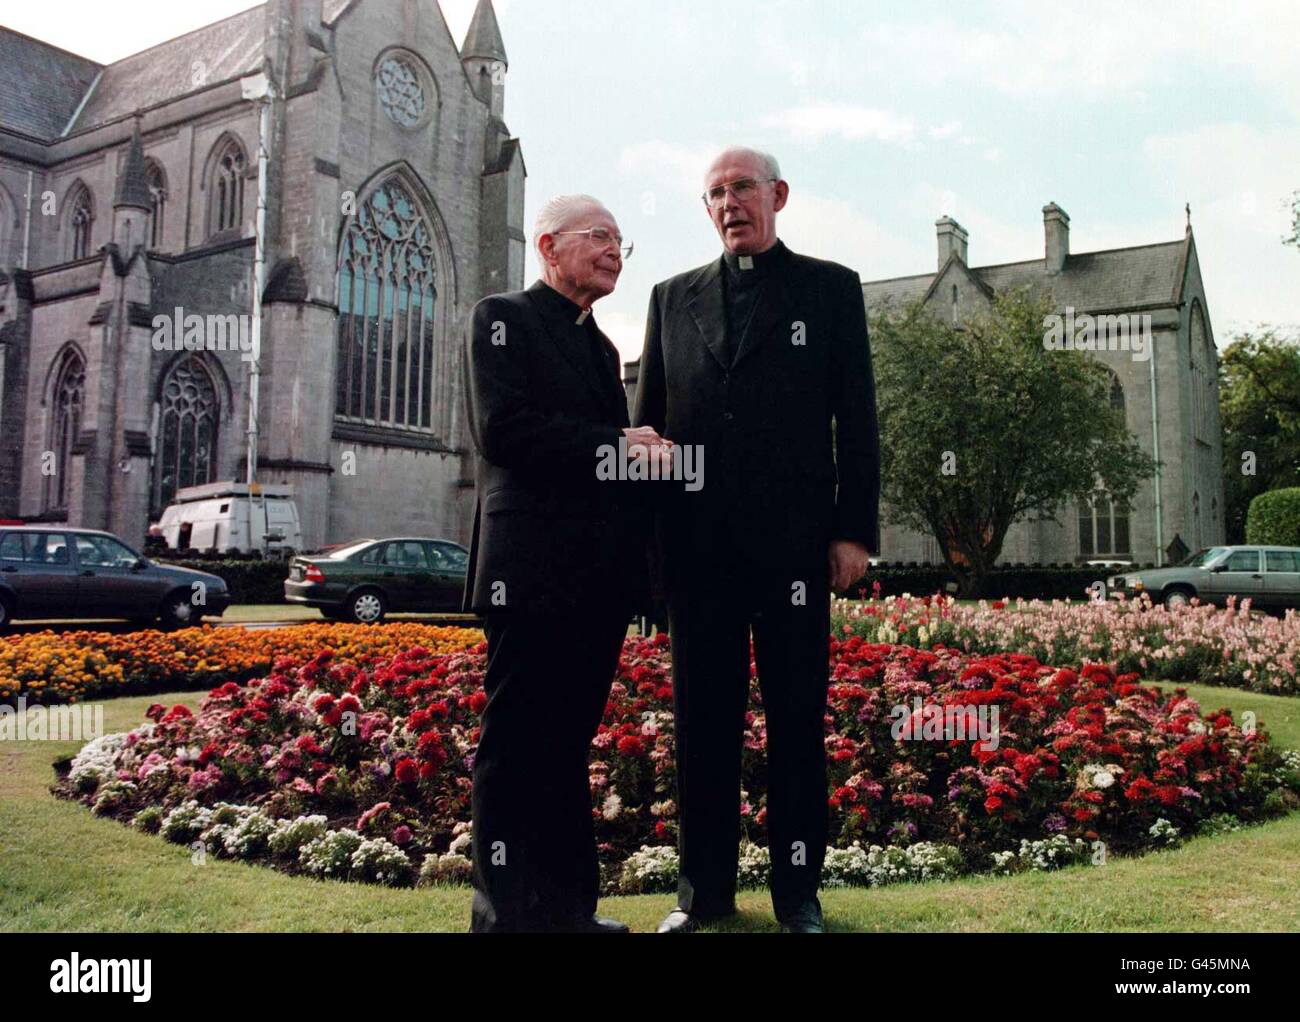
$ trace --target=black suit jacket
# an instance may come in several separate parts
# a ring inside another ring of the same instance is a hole
[[[757,577],[788,593],[791,581],[822,576],[831,539],[857,540],[873,552],[879,552],[879,440],[874,382],[864,304],[858,274],[841,265],[796,254],[782,247],[768,287],[755,310],[753,322],[730,365],[726,361],[722,258],[660,283],[652,291],[633,419],[679,444],[701,445],[704,451],[704,486],[694,494],[678,488],[656,516],[661,580],[667,591],[720,569],[711,553],[732,559],[738,549]]]
[[[476,448],[477,501],[463,609],[480,613],[508,610],[563,612],[627,603],[629,614],[646,599],[645,535],[649,519],[637,509],[630,483],[597,479],[597,462],[602,445],[617,446],[629,421],[617,350],[601,332],[602,364],[599,368],[582,345],[561,330],[568,314],[577,308],[539,281],[525,291],[488,296],[472,312],[464,352],[468,423]]]

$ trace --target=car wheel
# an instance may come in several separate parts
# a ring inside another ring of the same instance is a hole
[[[199,624],[201,620],[201,614],[191,601],[189,590],[180,590],[169,595],[163,603],[160,615],[163,627],[169,630],[173,630]]]
[[[6,629],[12,621],[12,612],[6,600],[0,599],[0,630]]]
[[[362,624],[378,623],[383,620],[386,610],[386,603],[382,594],[375,590],[362,590],[351,597],[348,604],[348,617],[354,622]]]
[[[1172,610],[1182,609],[1188,606],[1192,595],[1185,589],[1171,589],[1164,594],[1163,603],[1166,608]]]

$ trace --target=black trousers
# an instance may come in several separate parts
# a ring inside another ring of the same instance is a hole
[[[595,913],[599,884],[588,767],[591,742],[601,721],[631,613],[604,609],[582,618],[531,613],[488,614],[484,623],[489,657],[484,683],[487,698],[473,767],[472,818],[473,900],[470,932],[549,931]]]
[[[803,903],[816,901],[828,835],[828,801],[824,719],[828,684],[829,590],[824,570],[806,581],[805,602],[798,603],[792,588],[766,586],[766,595],[757,587],[723,585],[704,579],[669,597],[679,804],[679,907],[708,919],[734,911],[740,832],[739,822],[742,742],[749,687],[751,627],[754,657],[766,719],[768,796],[766,821],[772,866],[772,899],[777,918],[783,918]]]

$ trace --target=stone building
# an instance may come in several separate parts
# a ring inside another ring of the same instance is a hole
[[[999,560],[1009,563],[1077,563],[1100,560],[1166,563],[1181,548],[1193,550],[1225,541],[1222,431],[1219,418],[1217,355],[1190,221],[1182,240],[1086,253],[1070,252],[1068,214],[1053,202],[1043,209],[1044,257],[1020,262],[977,267],[968,264],[968,232],[947,215],[937,221],[937,271],[863,284],[869,319],[919,299],[936,315],[958,324],[1003,290],[1028,286],[1033,293],[1050,294],[1063,319],[1069,313],[1079,325],[1087,314],[1099,325],[1146,323],[1151,333],[1147,358],[1141,358],[1134,338],[1126,349],[1117,345],[1113,329],[1104,348],[1091,353],[1112,372],[1111,403],[1123,411],[1130,431],[1143,450],[1162,462],[1157,476],[1144,482],[1126,509],[1101,492],[1062,515],[1062,522],[1020,522],[1010,528]],[[942,564],[936,540],[894,525],[882,526],[883,559]]]
[[[106,66],[0,27],[0,517],[107,528],[135,545],[178,487],[245,476],[260,141],[265,136],[265,286],[262,294],[258,479],[295,486],[306,546],[400,532],[466,540],[473,507],[458,353],[464,322],[479,296],[522,286],[526,242],[522,228],[525,172],[520,146],[502,121],[507,58],[491,0],[480,0],[462,47],[456,47],[436,0],[270,0],[262,5]]]

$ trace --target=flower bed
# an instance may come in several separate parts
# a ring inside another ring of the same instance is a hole
[[[51,631],[4,636],[0,641],[0,703],[16,702],[22,696],[29,703],[73,703],[89,697],[196,689],[203,690],[228,681],[242,682],[267,673],[278,656],[291,656],[306,660],[322,649],[330,649],[340,661],[364,664],[392,656],[402,649],[418,646],[440,653],[470,648],[484,640],[481,630],[426,625],[410,622],[373,626],[337,623],[300,625],[275,629],[196,627],[173,631],[143,630],[122,634],[86,631],[55,633]]]
[[[1290,612],[1282,619],[1250,613],[1249,603],[1221,608],[1199,603],[1173,611],[1153,604],[1145,593],[1136,602],[1122,599],[1105,602],[1024,601],[960,604],[942,594],[923,598],[907,596],[861,601],[836,600],[833,606],[833,631],[840,635],[856,635],[872,641],[908,643],[923,648],[946,646],[977,654],[1012,651],[1028,654],[1045,663],[1066,664],[1089,660],[1112,664],[1121,673],[1134,672],[1147,679],[1196,682],[1285,695],[1300,695],[1300,615]]]
[[[1146,687],[1101,665],[1054,669],[1020,653],[975,657],[952,651],[875,644],[832,637],[827,741],[833,845],[826,876],[827,885],[948,877],[971,871],[1047,868],[1165,845],[1177,836],[1276,815],[1298,805],[1300,755],[1278,751],[1262,732],[1243,733],[1226,709],[1204,714],[1186,694]],[[215,854],[265,862],[294,873],[399,884],[467,876],[472,757],[482,708],[485,645],[444,655],[418,646],[363,667],[323,649],[305,663],[282,656],[263,680],[219,685],[202,700],[197,715],[184,706],[151,706],[146,725],[87,744],[55,790],[104,814]],[[628,640],[594,749],[590,777],[605,891],[669,889],[676,873],[675,769],[667,640]],[[742,882],[765,880],[764,718],[756,682],[744,737]],[[960,707],[997,712],[996,741],[904,736],[899,722]]]

